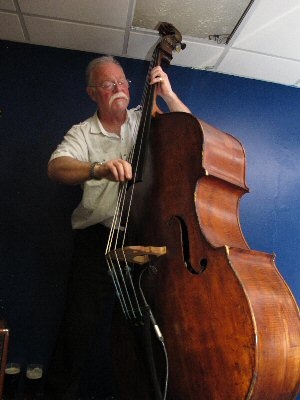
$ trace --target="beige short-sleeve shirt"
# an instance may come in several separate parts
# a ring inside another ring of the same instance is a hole
[[[122,126],[120,135],[106,132],[98,118],[97,113],[82,123],[75,125],[68,131],[63,140],[52,154],[50,160],[63,156],[68,156],[82,161],[91,162],[105,162],[112,159],[121,158],[127,160],[131,150],[135,142],[141,115],[141,111],[138,109],[132,109],[127,111],[128,117],[126,121]],[[116,207],[119,187],[119,183],[110,181],[106,179],[99,180],[89,180],[83,183],[82,187],[83,193],[82,198],[80,202],[73,212],[71,220],[73,229],[82,229],[97,223],[101,223],[106,226],[110,227]]]

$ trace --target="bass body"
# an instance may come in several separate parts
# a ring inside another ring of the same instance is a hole
[[[240,227],[238,211],[240,199],[248,190],[245,181],[245,156],[243,147],[235,138],[186,113],[166,113],[152,117],[151,129],[143,163],[143,179],[135,184],[129,220],[128,245],[134,245],[166,247],[166,254],[160,257],[146,270],[141,284],[150,308],[163,335],[169,362],[167,400],[290,400],[295,398],[299,390],[300,364],[300,328],[299,311],[293,295],[277,269],[272,255],[249,249]],[[119,378],[124,400],[155,400],[161,398],[152,391],[147,371],[136,362],[139,358],[139,350],[126,349],[124,354],[117,350],[118,362],[125,362],[128,373]],[[159,344],[154,337],[153,352],[159,383],[163,388],[165,373],[165,364]],[[132,343],[131,332],[126,338]],[[115,334],[120,338],[121,330]]]

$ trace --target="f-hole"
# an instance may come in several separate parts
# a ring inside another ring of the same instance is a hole
[[[202,258],[199,262],[199,269],[195,269],[192,265],[190,259],[190,244],[187,226],[186,225],[183,219],[179,216],[175,216],[170,220],[170,224],[175,217],[177,221],[178,221],[180,225],[181,237],[183,253],[183,259],[187,269],[190,273],[198,275],[199,274],[203,273],[206,269],[208,264],[208,260],[206,258]]]

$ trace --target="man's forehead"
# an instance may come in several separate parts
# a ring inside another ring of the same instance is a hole
[[[93,69],[93,74],[98,76],[99,77],[107,78],[115,76],[121,77],[125,76],[122,67],[116,64],[112,63],[106,63],[95,67],[94,71]]]

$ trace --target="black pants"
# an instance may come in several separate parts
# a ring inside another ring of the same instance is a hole
[[[112,365],[110,354],[110,330],[113,307],[115,298],[112,279],[107,272],[107,266],[104,254],[110,230],[98,224],[83,230],[75,230],[74,252],[65,313],[54,354],[48,370],[45,388],[47,398],[53,400],[73,400],[90,396],[101,398],[114,394],[114,387]]]

